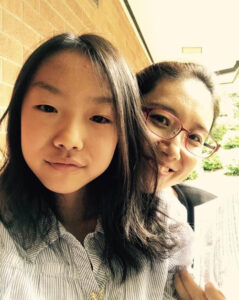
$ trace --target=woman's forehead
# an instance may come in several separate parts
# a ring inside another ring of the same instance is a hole
[[[187,123],[191,127],[195,123],[199,124],[209,130],[211,126],[213,119],[214,111],[214,107],[212,99],[212,95],[204,83],[197,79],[184,79],[168,80],[164,79],[158,83],[152,91],[146,95],[144,101],[147,106],[160,107],[169,111],[177,116],[182,122]]]

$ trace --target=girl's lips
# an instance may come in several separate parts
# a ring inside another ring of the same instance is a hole
[[[56,170],[64,172],[73,172],[78,170],[84,167],[85,166],[77,165],[79,164],[70,163],[54,162],[52,162],[46,161],[47,165],[48,164]]]

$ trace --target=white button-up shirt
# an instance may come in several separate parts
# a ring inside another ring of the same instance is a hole
[[[7,300],[104,300],[149,300],[174,299],[173,276],[177,268],[190,264],[190,259],[187,261],[180,259],[183,257],[187,247],[181,249],[179,253],[168,259],[161,261],[156,261],[153,266],[143,258],[143,267],[139,274],[129,277],[122,285],[118,279],[113,280],[108,269],[104,264],[100,256],[102,246],[104,242],[104,234],[99,224],[96,226],[96,231],[87,235],[83,245],[70,233],[60,224],[60,234],[58,235],[56,230],[52,230],[49,235],[49,246],[44,241],[32,246],[29,250],[25,251],[13,241],[11,236],[1,222],[0,225],[0,300]],[[191,229],[189,226],[185,225],[185,230],[187,237]]]

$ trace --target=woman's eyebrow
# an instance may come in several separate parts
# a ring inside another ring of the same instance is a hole
[[[162,103],[154,102],[149,102],[151,103],[144,105],[147,107],[158,109],[162,109],[169,112],[174,115],[179,119],[181,120],[180,116],[177,114],[176,110],[173,109],[173,108],[166,105],[160,104]],[[196,130],[200,130],[205,132],[207,133],[209,132],[206,127],[205,127],[199,123],[195,123],[194,126],[194,127]]]
[[[34,82],[30,85],[33,87],[35,87],[36,86],[46,90],[54,94],[63,94],[62,91],[61,91],[57,88],[50,84],[43,81],[38,81]]]
[[[173,108],[166,105],[160,104],[162,103],[154,102],[149,102],[151,103],[146,103],[145,106],[148,107],[158,109],[162,109],[169,112],[174,115],[178,117],[178,114],[177,113]]]
[[[208,134],[209,132],[205,127],[198,123],[195,124],[195,129],[203,131]]]

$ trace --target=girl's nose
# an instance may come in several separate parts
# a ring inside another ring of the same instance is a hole
[[[81,150],[84,146],[84,134],[82,126],[74,124],[73,125],[73,122],[66,124],[59,129],[54,137],[53,142],[54,146],[58,148],[64,149],[68,151],[73,150]]]

